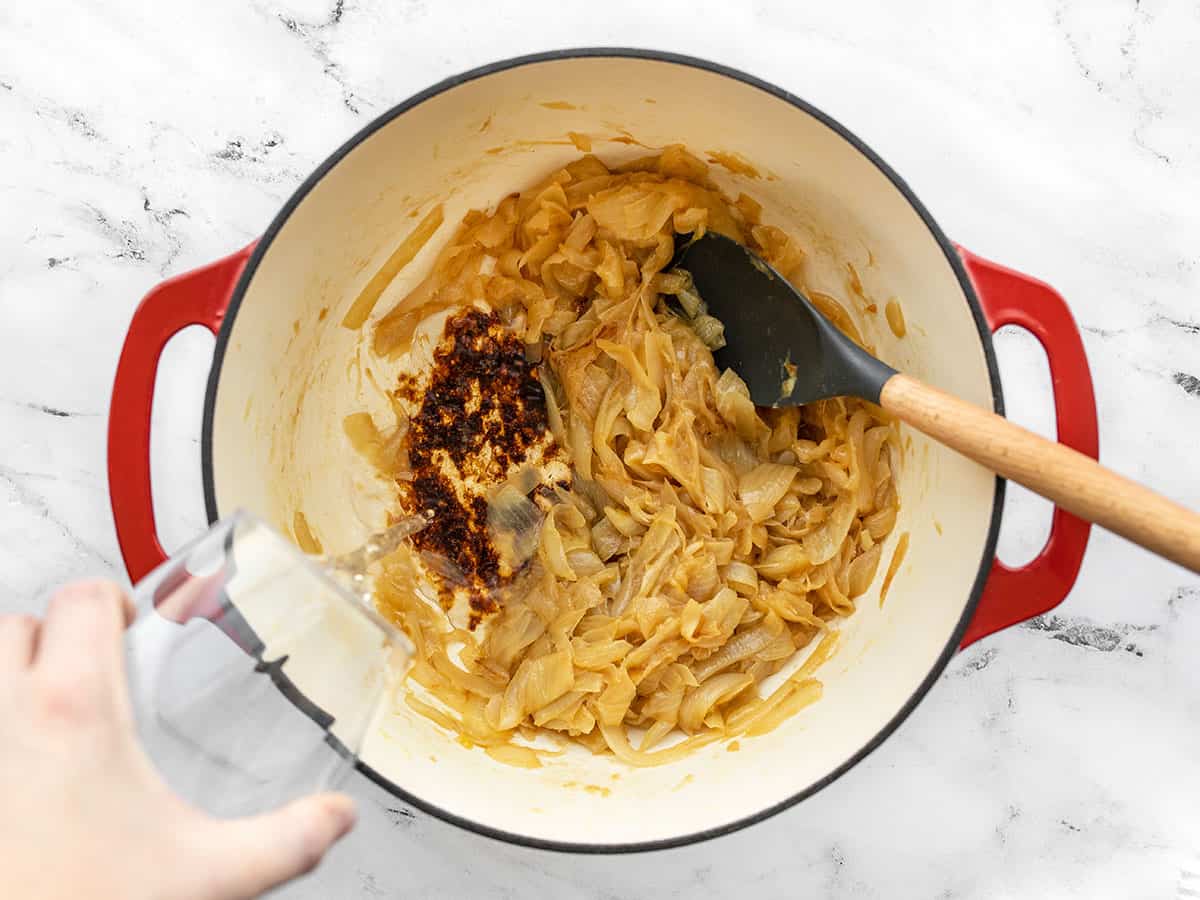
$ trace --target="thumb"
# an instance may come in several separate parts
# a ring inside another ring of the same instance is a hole
[[[317,866],[329,848],[352,828],[357,818],[353,801],[346,795],[327,793],[300,799],[270,813],[251,817],[214,823],[214,842],[219,861],[207,873],[214,883],[214,900],[230,900],[255,897],[272,888],[309,872]]]

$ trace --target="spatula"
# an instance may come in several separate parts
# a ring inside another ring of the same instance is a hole
[[[797,405],[835,396],[854,395],[878,404],[902,421],[1000,475],[1021,484],[1081,518],[1087,519],[1195,572],[1200,572],[1200,516],[1103,466],[1075,450],[1040,437],[1006,419],[899,372],[872,356],[840,331],[808,299],[762,259],[732,239],[710,232],[686,244],[678,253],[674,264],[688,271],[709,313],[724,323],[726,346],[714,353],[719,368],[732,368],[746,383],[755,404],[766,406]]]

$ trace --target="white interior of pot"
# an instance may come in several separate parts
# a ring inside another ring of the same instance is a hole
[[[620,58],[588,58],[539,63],[491,74],[440,93],[383,126],[335,166],[297,207],[269,248],[236,315],[219,379],[213,428],[213,471],[219,512],[247,506],[288,532],[299,509],[327,551],[347,550],[381,523],[392,494],[342,436],[343,417],[364,410],[384,413],[388,368],[371,359],[359,334],[340,327],[340,318],[368,278],[433,203],[446,202],[443,229],[383,296],[374,313],[380,316],[426,272],[431,257],[466,210],[489,206],[580,154],[562,140],[568,131],[590,134],[597,154],[608,161],[647,154],[645,147],[603,140],[629,133],[648,146],[682,143],[699,156],[713,150],[738,152],[760,169],[757,180],[714,167],[715,178],[734,196],[744,190],[764,205],[764,220],[799,235],[810,255],[809,283],[849,302],[846,262],[852,263],[881,312],[859,319],[866,335],[889,363],[988,409],[992,403],[985,354],[965,296],[935,239],[899,191],[876,167],[830,128],[787,102],[729,77],[674,63]],[[948,643],[975,581],[992,514],[994,479],[952,452],[906,430],[911,439],[900,475],[901,512],[874,585],[843,628],[841,649],[821,670],[824,698],[766,736],[707,746],[682,762],[639,770],[577,748],[535,770],[510,767],[468,748],[398,700],[369,739],[362,759],[391,782],[428,803],[488,827],[551,841],[609,844],[669,839],[730,823],[776,805],[821,780],[863,748],[909,700]],[[878,596],[891,549],[904,531],[912,542],[882,608]],[[883,304],[895,296],[909,321],[907,337],[895,339],[883,318]]]

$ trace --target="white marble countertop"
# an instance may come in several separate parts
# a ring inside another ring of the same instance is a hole
[[[254,238],[313,165],[371,117],[444,76],[490,60],[553,47],[637,44],[699,55],[748,70],[799,94],[849,125],[904,175],[951,236],[979,253],[1048,280],[1065,294],[1083,330],[1098,395],[1104,462],[1200,509],[1200,16],[1195,2],[1053,0],[935,4],[736,2],[440,2],[432,0],[217,0],[204,4],[48,0],[0,7],[0,611],[41,609],[53,584],[90,573],[123,577],[109,512],[104,448],[108,391],[124,332],[139,297],[162,278],[214,259]],[[524,850],[477,837],[410,810],[359,779],[363,823],[314,876],[282,892],[287,897],[733,897],[745,887],[757,897],[1197,897],[1200,886],[1200,580],[1103,533],[1095,533],[1078,584],[1054,617],[989,638],[960,655],[918,710],[885,745],[833,786],[766,823],[700,846],[634,857],[581,857]],[[166,544],[175,545],[203,526],[197,443],[210,336],[189,333],[178,341],[161,376],[155,415],[155,491]],[[1010,415],[1044,432],[1051,427],[1046,379],[1030,337],[1017,333],[999,338]],[[1047,531],[1045,508],[1019,491],[1011,491],[1000,552],[1010,562],[1030,557]]]

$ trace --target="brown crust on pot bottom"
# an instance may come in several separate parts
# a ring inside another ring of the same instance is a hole
[[[421,396],[411,380],[403,378],[396,393],[420,406],[410,420],[407,444],[411,480],[397,479],[407,509],[433,512],[432,524],[412,538],[418,550],[449,560],[461,575],[461,584],[451,584],[443,577],[437,578],[441,604],[449,610],[455,586],[466,590],[470,607],[470,625],[473,629],[485,616],[498,610],[495,590],[508,581],[500,572],[500,557],[488,533],[488,505],[486,497],[460,490],[445,473],[451,465],[460,478],[481,484],[503,482],[511,466],[523,462],[530,448],[544,441],[548,430],[545,397],[537,376],[537,366],[527,361],[523,342],[494,314],[471,308],[452,317],[446,324],[444,337],[436,350],[430,382]]]

